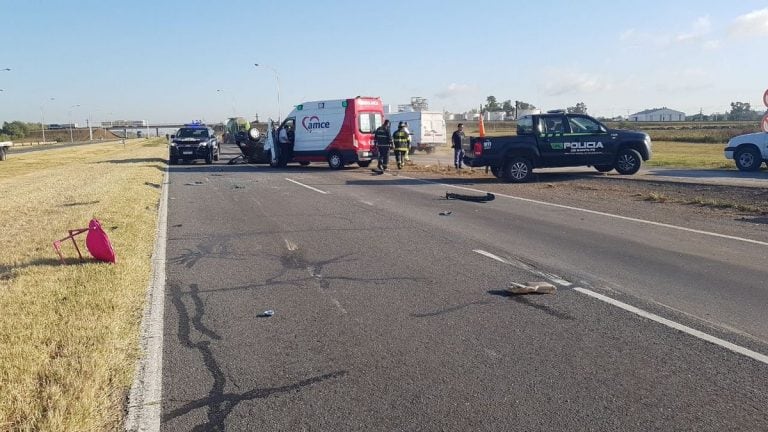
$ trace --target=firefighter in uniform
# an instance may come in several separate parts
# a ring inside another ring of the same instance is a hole
[[[390,120],[385,120],[383,124],[375,130],[374,136],[375,144],[377,148],[377,162],[379,171],[384,172],[387,168],[389,157],[389,152],[392,146],[393,141],[389,131],[390,124]]]
[[[397,130],[393,135],[393,140],[395,148],[395,153],[398,169],[402,169],[405,163],[405,159],[408,153],[411,139],[404,122],[400,122]]]

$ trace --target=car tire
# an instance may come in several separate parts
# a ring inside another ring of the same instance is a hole
[[[638,172],[642,163],[642,157],[638,151],[630,148],[622,148],[618,153],[616,157],[616,161],[614,166],[617,172],[622,175],[632,175]]]
[[[594,167],[598,172],[605,173],[609,172],[614,169],[614,166],[612,165],[595,165]]]
[[[759,170],[762,163],[762,161],[758,150],[753,147],[749,146],[737,150],[734,155],[734,160],[738,169],[742,171],[750,172]]]
[[[213,158],[214,161],[219,161],[220,154],[220,150],[217,148]]]
[[[209,151],[205,158],[205,163],[208,164],[212,164],[213,162],[213,150]]]
[[[525,182],[531,179],[532,175],[532,169],[533,167],[531,161],[525,158],[517,157],[508,161],[501,170],[502,177],[508,182],[519,183]]]
[[[339,170],[343,168],[345,164],[342,156],[338,151],[334,151],[329,154],[327,158],[330,169]]]
[[[502,167],[496,166],[491,166],[490,169],[491,173],[497,178],[501,178],[502,176]]]
[[[302,166],[309,166],[310,164],[310,162],[308,161],[303,161],[299,162],[299,165]]]

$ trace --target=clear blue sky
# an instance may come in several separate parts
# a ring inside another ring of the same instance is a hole
[[[536,2],[468,1],[307,2],[303,1],[116,1],[0,0],[0,70],[0,90],[0,120],[39,121],[43,104],[47,123],[67,123],[69,112],[81,124],[90,112],[95,122],[107,119],[145,119],[153,122],[201,119],[218,122],[231,114],[277,116],[275,77],[271,70],[253,67],[254,62],[267,64],[279,71],[283,115],[301,101],[370,95],[381,96],[386,104],[406,103],[411,96],[428,97],[432,109],[462,112],[480,105],[487,96],[528,102],[545,109],[562,108],[583,101],[594,115],[624,115],[647,108],[664,106],[689,112],[726,112],[731,101],[747,101],[760,110],[763,91],[768,87],[768,1],[684,1],[606,2],[588,0]]]

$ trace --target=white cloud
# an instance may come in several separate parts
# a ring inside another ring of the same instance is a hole
[[[676,34],[672,40],[679,43],[686,43],[691,42],[696,43],[701,41],[711,30],[711,22],[709,16],[704,16],[696,19],[693,23],[690,31]]]
[[[702,48],[705,50],[715,50],[720,48],[722,44],[721,41],[717,40],[707,40],[702,44]]]
[[[765,9],[756,10],[737,17],[730,25],[729,32],[732,36],[743,37],[764,36],[768,36],[768,8],[763,8]]]
[[[447,88],[443,90],[436,93],[435,96],[440,99],[443,99],[452,97],[475,90],[475,86],[467,84],[450,83]]]
[[[611,90],[614,86],[604,77],[594,74],[577,72],[573,73],[565,72],[552,72],[545,74],[546,80],[543,89],[546,94],[552,96],[559,96],[569,94],[585,94],[602,92]]]
[[[628,29],[621,33],[620,38],[619,36],[620,41],[627,41],[632,40],[636,33],[637,33],[636,29],[632,28],[633,29]]]

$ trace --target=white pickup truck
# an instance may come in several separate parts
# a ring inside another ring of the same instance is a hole
[[[7,157],[7,149],[12,146],[12,142],[8,141],[4,141],[6,142],[0,142],[0,161],[5,161]]]
[[[724,150],[725,158],[734,160],[738,169],[742,171],[755,171],[759,170],[762,163],[768,164],[768,131],[735,136],[729,140],[727,146]]]

